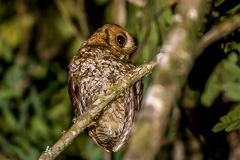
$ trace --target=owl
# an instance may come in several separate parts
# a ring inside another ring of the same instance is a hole
[[[86,41],[82,45],[70,62],[69,69],[68,90],[72,105],[76,116],[79,116],[86,112],[90,106],[94,103],[100,94],[100,90],[107,91],[109,84],[111,84],[120,77],[128,73],[132,70],[136,68],[129,59],[129,56],[136,48],[133,38],[121,27],[118,25],[107,24],[100,28]],[[139,110],[141,105],[143,90],[143,80],[140,80],[130,87],[116,99],[109,103],[102,111],[94,122],[94,125],[89,126],[85,131],[99,147],[108,152],[116,152],[123,148],[129,139],[131,134],[131,129],[133,125],[134,117]]]

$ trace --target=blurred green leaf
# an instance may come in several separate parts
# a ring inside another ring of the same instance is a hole
[[[10,103],[4,101],[0,99],[0,110],[2,113],[2,115],[8,125],[7,127],[11,130],[17,130],[19,129],[18,122],[16,118],[11,110],[11,108]]]
[[[30,30],[34,23],[34,18],[32,14],[27,14],[17,14],[14,16],[13,16],[6,21],[2,22],[0,26],[0,30],[1,36],[5,39],[7,44],[12,48],[14,49],[20,44],[23,37],[24,37],[24,33],[25,33],[29,30]],[[1,52],[1,47],[0,50]]]
[[[76,53],[80,47],[83,42],[83,41],[80,40],[75,38],[71,44],[70,44],[68,49],[67,52],[68,53],[67,56],[69,62],[71,59]]]
[[[27,159],[32,160],[30,159],[29,159],[28,155],[23,151],[23,148],[17,146],[17,145],[9,143],[1,134],[0,136],[0,144],[1,144],[0,146],[2,150],[3,153],[8,154],[14,155],[18,157],[23,160],[26,159]],[[2,147],[3,146],[5,147]]]
[[[55,32],[56,36],[58,36],[60,39],[59,40],[67,39],[68,38],[72,36],[73,36],[72,28],[63,20],[61,16],[58,16],[54,18],[54,22],[56,23],[53,23],[54,27],[56,34]]]
[[[19,109],[19,122],[18,126],[19,125],[21,129],[24,129],[26,126],[28,122],[29,117],[31,116],[29,112],[30,102],[29,97],[27,97],[20,105],[18,109]]]
[[[113,154],[113,159],[116,160],[122,160],[124,155],[124,153],[125,153],[127,148],[123,148],[123,149],[117,152],[111,154]]]
[[[95,4],[98,4],[96,5],[101,6],[107,3],[109,0],[94,0]]]
[[[44,117],[43,112],[44,107],[43,107],[39,96],[38,95],[37,90],[35,86],[32,86],[30,89],[30,99],[33,106],[33,108],[36,114],[41,117],[43,118]]]
[[[49,68],[48,64],[41,64],[33,61],[30,65],[29,70],[29,74],[33,77],[37,79],[42,79],[46,77],[48,70],[48,66]]]
[[[87,148],[87,152],[88,158],[90,160],[100,160],[104,159],[103,154],[104,156],[104,151],[93,142],[92,139],[88,138]]]
[[[7,88],[0,88],[0,98],[3,99],[11,99],[11,98],[19,96],[19,94],[16,90]]]
[[[0,37],[1,42],[0,49],[2,48],[2,51],[0,51],[0,57],[1,59],[1,54],[2,52],[2,56],[6,63],[7,62],[8,63],[12,61],[13,57],[13,54],[11,49],[4,39]]]
[[[225,131],[228,132],[233,131],[231,130],[235,130],[240,128],[240,119],[238,119],[236,120],[231,123],[230,123],[228,127],[226,127]]]
[[[214,131],[212,132],[218,132],[224,129],[225,129],[226,132],[229,132],[236,129],[240,128],[240,105],[238,106],[233,110],[229,112],[228,113],[228,114],[223,116],[220,118],[220,122],[215,125],[212,130]]]
[[[201,101],[203,105],[209,107],[218,95],[219,93],[220,88],[219,87],[218,82],[218,78],[216,74],[215,74],[211,76],[206,85],[206,88],[201,97]]]
[[[201,101],[205,106],[209,107],[213,102],[218,95],[223,92],[229,100],[234,101],[236,102],[240,100],[240,68],[236,63],[238,59],[238,57],[234,54],[230,54],[227,59],[224,60],[218,64],[214,71],[212,75],[210,76],[204,91],[201,97]]]
[[[212,131],[216,133],[217,132],[219,132],[224,129],[228,126],[228,124],[220,122],[216,124],[212,129]]]
[[[224,91],[225,89],[225,94],[228,99],[235,102],[239,102],[240,100],[240,84],[236,83],[225,83],[222,87]]]

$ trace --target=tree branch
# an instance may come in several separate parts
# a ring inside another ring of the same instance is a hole
[[[123,27],[125,27],[127,18],[126,19],[127,15],[126,6],[126,1],[124,0],[114,0],[113,3],[113,9],[114,7],[113,14],[113,19],[114,23],[118,24]]]
[[[239,27],[240,27],[240,12],[229,19],[224,22],[223,22],[219,24],[215,27],[206,33],[199,42],[197,46],[197,50],[200,52],[201,52],[208,46],[214,42],[222,38],[222,36],[226,35],[232,32]]]
[[[79,25],[80,25],[81,30],[84,37],[85,38],[87,38],[88,37],[90,33],[89,32],[88,24],[87,23],[85,10],[84,3],[85,3],[84,0],[80,0],[76,1],[76,11]]]
[[[101,90],[97,100],[89,107],[89,110],[82,115],[77,118],[76,123],[73,124],[69,130],[65,132],[65,133],[53,146],[49,148],[40,156],[39,160],[50,160],[55,158],[78,136],[78,134],[85,130],[95,117],[100,113],[102,109],[104,109],[106,105],[116,98],[123,92],[132,85],[136,83],[138,81],[144,76],[150,72],[155,68],[157,63],[155,62],[151,62],[148,64],[144,64],[140,66],[132,71],[127,75],[121,77],[117,80],[115,84],[114,84],[105,92]]]
[[[144,98],[142,111],[140,113],[140,117],[139,124],[136,131],[133,135],[127,152],[123,160],[145,160],[147,159],[152,160],[157,154],[165,136],[169,119],[169,115],[173,106],[177,104],[181,89],[184,84],[198,51],[192,52],[192,48],[194,48],[198,31],[198,27],[203,16],[204,8],[206,1],[198,0],[193,1],[189,0],[180,0],[179,12],[176,16],[177,23],[170,33],[167,40],[163,46],[163,51],[168,57],[163,66],[155,70],[153,74],[153,79],[154,81],[147,90]]]
[[[235,0],[227,0],[223,2],[216,8],[214,9],[217,11],[218,11],[220,16],[224,15],[225,13],[226,15],[226,11],[227,12],[235,7],[240,4],[240,2]]]

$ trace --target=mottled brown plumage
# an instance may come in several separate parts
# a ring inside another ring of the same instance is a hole
[[[100,28],[86,41],[82,45],[77,53],[70,62],[69,69],[69,94],[76,116],[80,116],[89,109],[88,108],[97,98],[101,89],[107,90],[109,84],[113,83],[116,79],[134,69],[135,67],[129,59],[129,55],[135,50],[136,46],[131,36],[121,27],[117,25],[111,25],[107,24]],[[125,91],[123,95],[110,103],[101,113],[96,120],[96,124],[89,127],[89,128],[84,131],[92,138],[95,143],[106,151],[111,151],[115,152],[120,150],[126,143],[129,139],[133,122],[134,116],[140,108],[142,97],[143,85],[142,81],[139,81]]]

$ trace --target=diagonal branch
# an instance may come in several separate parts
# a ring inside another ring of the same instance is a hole
[[[129,147],[125,155],[124,160],[146,160],[146,159],[150,160],[155,159],[156,156],[164,139],[169,121],[170,113],[173,107],[177,105],[177,101],[181,93],[181,89],[186,81],[187,76],[193,64],[194,60],[198,53],[198,51],[193,52],[192,50],[197,42],[197,35],[200,22],[203,17],[204,9],[206,4],[206,0],[197,0],[193,1],[189,0],[181,0],[179,7],[179,12],[175,16],[177,22],[170,32],[167,40],[163,46],[163,52],[169,57],[164,66],[155,70],[153,75],[154,81],[148,88],[144,98],[142,110],[140,114],[139,124],[130,142]]]
[[[76,2],[76,11],[79,25],[80,25],[81,30],[84,37],[85,38],[89,36],[89,30],[87,22],[86,14],[84,5],[85,1],[83,0],[79,0],[77,1]]]
[[[235,0],[229,0],[222,2],[219,6],[214,9],[217,11],[218,11],[220,16],[221,16],[227,13],[227,12],[235,7],[240,4],[240,2]]]
[[[124,76],[118,79],[115,84],[108,89],[107,92],[101,91],[100,90],[100,95],[99,95],[97,100],[89,107],[89,110],[82,115],[77,118],[77,120],[71,127],[53,146],[49,148],[40,156],[39,160],[50,160],[55,158],[78,136],[78,134],[85,130],[87,127],[92,121],[101,111],[109,103],[113,100],[115,99],[123,92],[132,85],[136,83],[138,81],[144,76],[149,73],[155,68],[157,63],[155,62],[151,62],[148,64],[144,64],[132,71],[127,75]]]
[[[197,46],[197,50],[201,52],[207,47],[214,42],[222,38],[223,36],[228,34],[232,32],[238,28],[240,27],[240,13],[239,13],[235,15],[234,15],[230,18],[224,22],[223,22],[219,24],[215,27],[206,33],[199,42]]]

